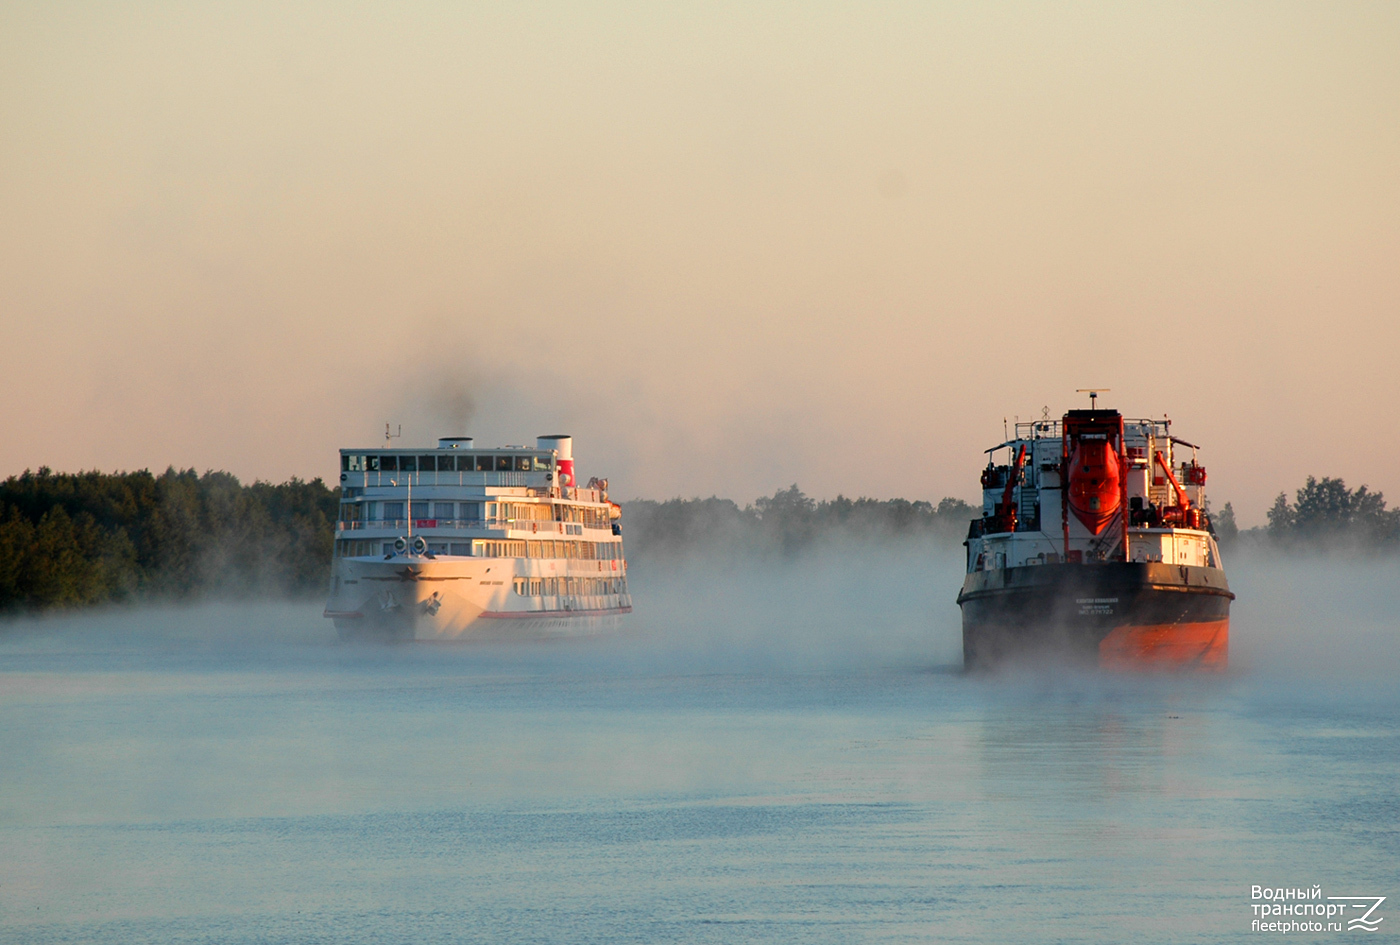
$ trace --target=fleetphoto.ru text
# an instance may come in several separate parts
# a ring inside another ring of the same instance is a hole
[[[1282,933],[1312,933],[1354,931],[1378,931],[1384,919],[1377,911],[1387,896],[1324,896],[1321,885],[1305,887],[1251,887],[1252,931]]]

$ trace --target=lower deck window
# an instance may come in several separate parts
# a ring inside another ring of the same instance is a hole
[[[501,558],[526,558],[527,543],[523,540],[473,540],[471,556]]]
[[[538,597],[593,596],[618,595],[627,593],[626,578],[551,577],[547,578],[515,578],[514,587],[516,595]]]
[[[387,553],[392,550],[392,543],[382,543],[385,550],[381,551],[381,543],[376,540],[338,540],[335,544],[335,557],[359,557],[376,556]]]

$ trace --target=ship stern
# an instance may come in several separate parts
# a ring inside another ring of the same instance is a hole
[[[1228,664],[1229,605],[1233,597],[1222,569],[1148,562],[1105,562],[1089,564],[1059,563],[970,572],[957,601],[962,609],[964,668],[975,671],[1011,664],[1037,665],[1049,660],[1127,671],[1224,670]]]

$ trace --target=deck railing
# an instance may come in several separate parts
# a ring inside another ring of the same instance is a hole
[[[461,530],[506,529],[543,535],[566,535],[583,536],[588,531],[610,531],[610,524],[590,527],[580,523],[508,519],[454,519],[420,518],[412,521],[414,531],[438,530]],[[408,519],[383,519],[377,520],[340,521],[335,524],[337,532],[362,531],[406,531],[409,524]]]

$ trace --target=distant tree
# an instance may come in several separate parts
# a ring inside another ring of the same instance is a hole
[[[1222,545],[1233,544],[1239,536],[1239,530],[1232,505],[1228,501],[1219,513],[1212,515],[1212,523],[1217,537]]]
[[[951,498],[943,498],[935,510],[935,515],[941,519],[967,521],[974,517],[974,507],[963,500]]]
[[[795,484],[742,509],[731,501],[718,498],[664,501],[634,500],[623,504],[629,558],[635,563],[663,557],[716,550],[741,551],[751,554],[795,554],[823,542],[854,540],[882,541],[926,534],[944,540],[964,535],[975,510],[961,499],[945,498],[936,507],[928,501],[853,499],[840,495],[831,500],[814,501]]]
[[[1268,513],[1268,531],[1271,537],[1280,541],[1285,540],[1291,533],[1294,521],[1294,514],[1285,494],[1280,492]]]
[[[789,489],[776,492],[772,497],[762,497],[756,500],[754,505],[759,521],[772,541],[776,541],[783,551],[792,552],[811,542],[816,524],[814,514],[817,505],[794,484]]]
[[[282,594],[309,593],[324,588],[330,560],[339,493],[318,480],[244,486],[228,473],[167,470],[157,478],[149,472],[56,474],[45,467],[0,482],[0,610],[72,606],[139,596],[177,598],[217,591],[223,593],[253,590]]]
[[[1340,544],[1358,544],[1375,547],[1400,547],[1400,510],[1388,510],[1382,493],[1372,492],[1365,485],[1351,491],[1340,478],[1309,476],[1302,488],[1297,490],[1294,503],[1290,504],[1285,494],[1280,493],[1269,513],[1267,532],[1271,540],[1279,544],[1319,547]]]
[[[26,588],[30,558],[34,545],[35,525],[14,505],[5,505],[0,520],[0,604],[23,600],[27,596]]]
[[[1291,527],[1295,536],[1307,539],[1313,539],[1334,535],[1348,528],[1352,522],[1352,495],[1342,479],[1325,477],[1320,481],[1309,475],[1305,484],[1296,494],[1296,503],[1293,507]]]

